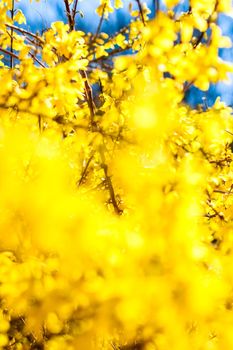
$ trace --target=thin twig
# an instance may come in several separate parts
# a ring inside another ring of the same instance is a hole
[[[227,130],[224,131],[226,132],[233,136],[233,133]]]
[[[214,8],[212,12],[208,18],[207,20],[207,24],[208,28],[206,29],[209,29],[211,23],[211,19],[213,15],[216,11],[218,6],[218,2],[220,1],[217,0],[215,3],[215,4]],[[207,31],[203,32],[205,31],[201,32],[201,33],[194,44],[193,45],[194,50],[202,41],[202,39],[203,39],[206,32]]]
[[[19,56],[12,52],[7,50],[0,47],[0,51],[16,59],[19,59]]]
[[[81,76],[84,80],[85,91],[85,95],[88,105],[90,112],[90,120],[91,128],[95,127],[94,126],[94,121],[95,109],[96,109],[93,97],[93,94],[91,86],[89,83],[88,79],[87,74],[84,70],[80,70],[80,74]]]
[[[12,0],[12,7],[10,11],[12,23],[14,22],[14,15],[15,11],[14,6],[15,5],[14,0]],[[13,34],[13,30],[11,27],[11,36],[10,47],[10,51],[13,55],[13,47],[14,41]],[[14,57],[12,54],[10,57],[10,65],[11,69],[13,68],[14,64]]]
[[[33,60],[37,62],[41,67],[46,68],[46,67],[35,55],[30,52],[29,51],[29,55],[33,58]]]
[[[27,36],[23,36],[24,39],[29,43],[34,46],[37,46],[41,48],[41,46],[38,42],[37,44],[33,38],[31,40],[31,38]]]
[[[108,56],[101,56],[90,61],[90,63],[94,63],[99,61],[102,60],[107,60],[111,58],[111,56],[115,55],[116,54],[124,52],[131,49],[131,47],[132,46],[128,45],[124,48],[119,48],[121,47],[112,50],[112,51],[108,53]],[[91,53],[86,57],[88,58],[91,54]],[[94,54],[93,52],[92,54]]]
[[[80,186],[83,182],[86,177],[87,173],[87,171],[92,160],[94,156],[94,150],[91,155],[86,163],[86,164],[83,170],[79,181],[78,182],[78,186]]]
[[[69,2],[68,0],[64,0],[64,2],[66,10],[67,17],[70,29],[71,32],[74,28],[74,25],[72,15],[70,8]]]
[[[45,66],[36,56],[36,54],[34,54],[31,52],[29,52],[29,54],[33,59],[35,61],[42,67],[45,68]],[[17,55],[13,53],[13,50],[8,51],[1,48],[0,49],[0,50],[4,52],[5,53],[10,55],[12,59],[14,58],[21,59]],[[30,38],[26,37],[25,39],[31,43],[34,44]],[[10,36],[11,40],[11,42],[13,37],[12,32],[10,34],[7,30],[8,35]],[[13,67],[14,66],[10,67],[13,68]]]
[[[101,163],[101,168],[103,169],[105,177],[106,184],[109,192],[111,203],[113,206],[114,210],[117,215],[122,215],[123,211],[118,205],[115,193],[112,183],[111,176],[109,176],[108,171],[108,167],[105,160],[105,156],[104,154],[103,147],[100,147],[99,151],[100,153],[101,159],[102,165]]]
[[[94,129],[94,121],[95,109],[95,105],[93,97],[92,89],[89,83],[86,71],[85,70],[81,70],[79,71],[81,76],[84,80],[85,92],[85,96],[90,112],[90,120],[91,128]],[[65,8],[66,6],[66,11],[70,29],[70,31],[74,30],[74,24],[68,0],[64,0]]]
[[[42,122],[42,117],[39,113],[38,117],[38,121],[39,131],[42,132],[43,131]]]
[[[78,0],[75,0],[74,3],[72,11],[72,19],[75,27],[75,19],[77,11]],[[74,27],[73,29],[75,29]]]
[[[193,48],[196,49],[197,47],[202,41],[206,32],[201,32],[195,43],[193,44]],[[211,22],[212,15],[216,12],[218,4],[218,0],[215,3],[215,5],[213,11],[209,17],[208,16],[207,23],[208,29],[209,29]],[[185,94],[194,83],[195,81],[193,80],[191,81],[186,83],[186,84],[183,88],[183,93]],[[192,12],[192,8],[190,5],[188,12],[190,15]],[[207,46],[209,46],[211,42],[211,33],[210,36],[209,40],[207,44]]]
[[[144,26],[146,25],[143,13],[143,10],[140,0],[136,0],[136,1],[138,5],[140,16]]]
[[[130,29],[130,27],[131,23],[133,22],[130,22],[130,24],[128,24],[120,29],[116,32],[115,32],[111,35],[109,35],[108,39],[110,40],[115,38],[118,34],[124,34],[128,32],[129,34]]]
[[[101,16],[96,32],[92,40],[91,41],[91,45],[94,41],[95,42],[96,39],[100,31],[104,18],[105,11],[106,5],[108,3],[105,3],[103,7],[102,15]]]
[[[216,216],[221,220],[225,220],[224,215],[222,212],[218,212],[213,206],[213,204],[212,204],[210,199],[206,199],[208,200],[206,201],[207,205],[211,208],[214,213],[214,216]],[[209,215],[211,215],[210,213]]]
[[[193,84],[194,82],[194,80],[193,80],[189,82],[188,81],[185,85],[184,83],[183,89],[183,93],[186,93]]]
[[[42,39],[38,36],[37,35],[26,30],[18,27],[14,25],[8,24],[5,25],[10,28],[23,34],[28,35],[32,37],[42,44],[44,44],[44,40]]]
[[[233,194],[231,191],[216,190],[215,190],[213,190],[214,193],[218,193],[228,195]]]

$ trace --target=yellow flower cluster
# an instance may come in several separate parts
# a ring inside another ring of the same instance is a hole
[[[180,1],[167,1],[168,11],[157,13],[155,19],[148,21],[149,10],[138,0],[137,8],[131,10],[132,22],[112,37],[101,31],[101,24],[111,11],[122,6],[122,2],[101,0],[97,12],[100,16],[100,24],[96,33],[88,34],[74,30],[78,1],[64,1],[68,24],[56,22],[42,35],[29,32],[19,25],[25,20],[20,11],[11,19],[12,1],[1,1],[0,6],[0,51],[2,55],[0,73],[0,282],[0,349],[91,350],[111,349],[126,350],[231,350],[233,346],[233,215],[233,124],[232,109],[217,99],[213,107],[203,106],[192,110],[183,100],[191,84],[206,91],[211,83],[226,79],[233,66],[218,58],[218,48],[230,46],[230,40],[222,36],[217,24],[218,12],[230,10],[230,1],[191,1],[189,11],[178,15],[172,9]],[[133,51],[130,55],[116,55],[129,49]],[[3,56],[10,59],[10,64],[4,63]]]

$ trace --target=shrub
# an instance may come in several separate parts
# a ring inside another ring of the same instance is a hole
[[[85,33],[75,29],[78,1],[64,1],[68,24],[56,22],[42,34],[28,32],[22,25],[26,21],[21,11],[14,11],[14,1],[6,0],[0,2],[0,49],[2,56],[0,75],[0,167],[0,233],[0,348],[5,349],[101,349],[140,350],[233,349],[233,293],[232,259],[233,233],[232,137],[233,129],[232,109],[218,99],[212,107],[204,105],[192,110],[184,101],[185,94],[192,85],[205,91],[210,84],[226,79],[233,66],[219,59],[218,48],[230,46],[230,40],[222,35],[217,23],[219,13],[230,11],[231,1],[191,1],[187,12],[176,13],[174,7],[179,1],[167,1],[168,11],[158,10],[154,19],[148,20],[149,9],[138,0],[130,10],[133,20],[112,37],[101,31],[102,23],[114,9],[122,6],[122,1],[101,0],[97,12],[101,18],[96,34]]]

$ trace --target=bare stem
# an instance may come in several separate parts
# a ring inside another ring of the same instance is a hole
[[[95,35],[92,40],[91,42],[93,43],[93,41],[94,43],[99,33],[104,19],[104,15],[106,6],[106,4],[105,2],[103,9],[101,17],[96,31]]]
[[[94,156],[94,152],[92,152],[92,153],[88,160],[87,161],[85,166],[83,170],[79,181],[78,182],[78,186],[80,186],[83,182],[85,179],[86,178],[88,169],[91,162]]]
[[[114,55],[131,49],[131,47],[132,46],[128,45],[124,48],[119,48],[113,49],[110,53],[109,51],[108,56],[104,57],[106,56],[101,56],[90,61],[92,63],[93,63],[103,60],[107,60]],[[87,58],[92,54],[94,54],[95,52],[92,53],[91,52]]]
[[[12,52],[7,50],[0,47],[0,51],[16,59],[20,59],[19,58],[16,54]]]
[[[45,68],[45,65],[36,57],[37,56],[32,53],[30,51],[29,54],[33,59],[35,61],[42,67]]]
[[[218,5],[219,1],[217,0],[215,3],[214,9],[213,10],[211,14],[208,18],[207,20],[207,24],[208,28],[206,29],[209,29],[211,23],[212,15],[216,12]],[[202,39],[203,39],[206,32],[201,32],[201,33],[194,44],[193,45],[194,50],[202,41]],[[211,40],[211,39],[209,41],[209,45]],[[211,37],[211,33],[210,36]]]
[[[122,215],[123,211],[119,206],[119,205],[117,202],[117,201],[114,188],[112,183],[111,176],[109,176],[108,169],[108,167],[106,163],[105,158],[104,152],[102,147],[100,147],[100,151],[101,161],[102,162],[101,167],[103,169],[105,177],[106,184],[109,192],[111,204],[113,205],[114,210],[117,215]]]
[[[74,25],[73,18],[70,7],[69,2],[68,0],[64,0],[64,2],[66,10],[67,17],[70,29],[70,31],[74,30]]]
[[[72,18],[74,26],[75,29],[75,19],[77,11],[78,0],[75,0],[74,3],[72,11]]]
[[[84,80],[85,92],[85,96],[90,112],[90,116],[91,128],[95,127],[94,126],[94,123],[95,107],[93,96],[91,85],[89,83],[86,71],[85,70],[81,70],[79,71],[81,76]],[[74,30],[74,18],[76,17],[73,17],[71,12],[68,0],[64,0],[64,2],[66,9],[67,17],[70,29],[70,31]],[[75,4],[76,6],[76,1]]]
[[[90,123],[92,130],[94,126],[94,125],[95,105],[93,97],[93,94],[91,86],[89,83],[88,79],[87,74],[84,70],[80,70],[80,73],[82,77],[84,80],[85,91],[85,95],[88,105],[90,112]]]
[[[12,23],[13,23],[14,20],[15,4],[14,0],[12,0],[12,7],[10,11]],[[14,40],[13,36],[14,32],[13,34],[13,30],[11,27],[11,38],[10,47],[10,51],[13,55],[13,48]],[[10,55],[10,66],[12,70],[14,63],[14,56],[12,55]]]
[[[6,24],[6,26],[25,35],[28,35],[32,37],[42,44],[44,44],[44,41],[38,36],[37,35],[30,32],[24,29],[18,27],[14,25],[8,24]]]
[[[140,16],[144,26],[146,25],[143,13],[143,10],[140,0],[136,0],[136,2],[137,2],[140,14]]]

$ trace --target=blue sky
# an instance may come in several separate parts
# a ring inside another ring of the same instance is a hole
[[[52,21],[62,20],[66,19],[63,0],[40,0],[39,3],[34,0],[30,1],[31,0],[21,0],[18,6],[22,8],[28,20],[28,27],[35,28],[39,30],[44,29],[50,25]],[[98,23],[98,17],[95,12],[95,8],[99,5],[99,0],[79,0],[78,9],[84,13],[84,19],[77,15],[77,28],[84,29],[90,31],[94,31]],[[127,16],[127,12],[120,10],[111,15],[109,22],[105,24],[106,29],[110,30],[114,30],[117,26],[119,20],[124,23],[129,20],[129,16]]]
[[[37,30],[39,31],[44,30],[49,27],[52,22],[60,20],[66,20],[63,0],[40,0],[40,2],[36,2],[35,0],[21,0],[18,4],[25,14],[27,19],[27,28],[34,31]],[[233,76],[232,74],[230,84],[225,84],[221,83],[216,86],[212,86],[208,93],[201,93],[193,89],[189,99],[192,104],[202,103],[202,98],[205,96],[211,105],[219,94],[228,105],[233,105]],[[76,27],[81,30],[88,31],[95,31],[98,24],[98,17],[95,12],[95,8],[96,8],[100,0],[79,0],[78,9],[84,13],[84,19],[77,15],[77,22]],[[124,25],[130,20],[127,11],[127,7],[130,1],[129,0],[125,0],[125,8],[114,12],[114,14],[110,16],[109,20],[104,22],[103,30],[107,32],[114,32]],[[222,15],[220,18],[220,25],[224,34],[233,37],[233,17]],[[224,49],[219,51],[222,58],[228,61],[233,61],[233,49]],[[151,9],[152,4],[152,0],[144,0]],[[185,0],[181,1],[181,7],[185,5]],[[131,0],[132,3],[136,1]]]

